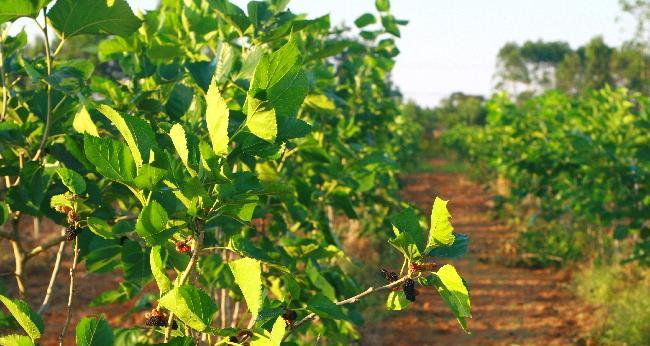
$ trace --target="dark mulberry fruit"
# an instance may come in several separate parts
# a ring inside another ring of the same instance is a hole
[[[148,326],[160,327],[164,327],[167,326],[167,320],[165,316],[163,315],[154,315],[152,316],[151,316],[147,319],[145,324]]]
[[[70,226],[71,227],[67,227],[65,231],[65,239],[66,241],[70,241],[74,240],[81,231],[81,229],[76,227]]]
[[[398,278],[399,277],[397,273],[395,272],[390,272],[385,269],[381,269],[381,273],[384,278],[390,283],[396,281]]]
[[[282,317],[288,325],[292,323],[296,320],[297,316],[297,313],[293,310],[287,309],[282,315]]]
[[[417,294],[418,294],[416,289],[415,288],[415,281],[409,278],[405,280],[403,285],[402,287],[405,294],[407,300],[414,302],[416,299]]]
[[[239,341],[237,337],[235,336],[230,336],[228,340],[229,342],[234,343],[238,343]]]
[[[389,272],[389,271],[385,269],[380,269],[381,273],[383,277],[387,280],[389,284],[398,280],[399,276],[396,272]],[[391,290],[395,291],[399,290],[399,285],[397,285],[393,287],[392,286]]]

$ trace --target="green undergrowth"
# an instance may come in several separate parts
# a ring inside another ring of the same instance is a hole
[[[597,316],[602,316],[602,322],[592,326],[591,335],[600,344],[609,345],[650,345],[650,275],[650,270],[642,268],[636,265],[620,266],[593,265],[581,271],[574,278],[574,285],[577,295],[586,302],[599,308],[602,312]]]

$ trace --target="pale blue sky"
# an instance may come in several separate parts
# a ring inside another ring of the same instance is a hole
[[[562,40],[569,42],[573,47],[583,44],[596,35],[602,35],[609,45],[618,45],[633,36],[634,24],[631,18],[621,12],[618,0],[446,0],[392,0],[392,11],[398,18],[410,20],[410,24],[402,29],[402,38],[397,42],[401,52],[393,73],[393,79],[405,95],[423,105],[434,105],[443,97],[455,91],[489,95],[492,89],[496,54],[501,46],[508,41],[522,42],[529,39]],[[288,7],[294,12],[307,13],[313,18],[330,12],[333,23],[351,23],[360,14],[374,10],[374,0],[293,0]],[[134,8],[144,10],[154,8],[157,0],[128,0]],[[246,0],[233,0],[236,4],[245,9]]]

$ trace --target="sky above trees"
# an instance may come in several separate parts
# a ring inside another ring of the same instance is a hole
[[[617,46],[634,35],[634,21],[622,12],[618,0],[548,0],[544,1],[524,0],[496,0],[490,1],[468,0],[445,1],[435,0],[393,0],[392,11],[397,18],[410,20],[410,24],[402,29],[402,37],[397,44],[401,51],[392,77],[406,97],[426,106],[436,105],[443,98],[456,91],[471,94],[489,95],[496,82],[493,78],[499,49],[509,41],[521,43],[527,40],[566,41],[574,48],[586,44],[593,36],[601,35],[609,46]],[[374,0],[293,0],[289,7],[295,12],[306,12],[313,15],[330,13],[333,23],[352,23],[358,14],[374,10]],[[135,9],[145,10],[156,7],[157,0],[128,0]],[[233,2],[244,8],[247,0],[234,0]],[[14,31],[26,23],[24,19],[15,26]]]

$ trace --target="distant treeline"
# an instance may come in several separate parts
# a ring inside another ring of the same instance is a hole
[[[519,104],[535,96],[543,94],[550,90],[557,90],[570,96],[577,96],[609,86],[613,89],[623,88],[646,95],[650,94],[650,0],[620,0],[622,10],[636,20],[636,32],[634,36],[619,47],[609,46],[601,36],[596,36],[583,45],[573,49],[566,41],[529,40],[522,43],[508,42],[499,50],[494,77],[494,93],[504,91]],[[448,129],[457,125],[484,125],[488,112],[485,106],[488,100],[485,96],[455,92],[440,101],[437,106],[429,108],[410,102],[404,103],[404,112],[420,122],[429,133],[435,129]]]

